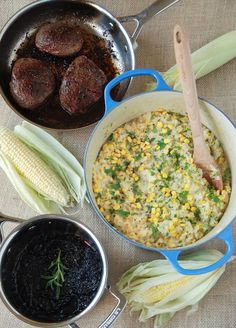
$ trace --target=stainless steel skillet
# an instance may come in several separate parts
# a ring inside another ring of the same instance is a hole
[[[118,19],[114,17],[111,13],[102,7],[89,1],[69,0],[40,0],[32,3],[19,10],[6,24],[0,33],[0,52],[1,56],[0,67],[0,91],[3,97],[8,104],[14,111],[25,119],[32,122],[37,125],[44,127],[63,130],[80,128],[96,122],[101,119],[104,113],[104,105],[103,101],[96,104],[88,114],[77,116],[71,116],[56,105],[58,101],[54,99],[48,106],[47,110],[32,112],[24,109],[17,105],[11,96],[9,89],[9,84],[11,73],[12,63],[16,56],[16,52],[19,48],[27,36],[31,36],[37,29],[41,25],[46,22],[52,22],[58,20],[72,20],[78,24],[85,30],[102,37],[106,42],[107,51],[111,54],[114,65],[117,69],[117,74],[130,70],[135,68],[135,58],[133,45],[140,32],[143,25],[151,18],[179,1],[180,0],[160,0],[156,1],[150,6],[137,15],[125,17]],[[122,99],[129,85],[130,80],[126,80],[120,84],[116,94],[116,99]],[[129,21],[136,21],[136,27],[133,34],[130,38],[121,23]],[[107,63],[100,63],[105,66]],[[110,75],[110,79],[114,77]]]

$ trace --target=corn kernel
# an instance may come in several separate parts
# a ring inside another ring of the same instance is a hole
[[[168,213],[168,209],[164,206],[162,209],[162,210],[164,214],[167,213]]]
[[[190,201],[192,201],[194,199],[192,195],[191,194],[187,196],[187,200]]]
[[[161,129],[163,127],[163,123],[162,122],[158,122],[157,124],[157,128]]]
[[[116,210],[120,209],[120,205],[116,203],[116,204],[113,205],[113,209]]]
[[[140,165],[139,169],[138,170],[142,172],[143,170],[144,172],[144,167],[145,169],[144,165]]]
[[[221,155],[218,159],[218,163],[221,164],[225,163],[224,162],[224,157],[222,156]]]
[[[168,178],[168,174],[164,172],[163,171],[162,176],[164,179]]]
[[[170,139],[169,138],[165,138],[164,141],[165,145],[166,144],[170,143]]]
[[[172,221],[174,225],[177,225],[179,223],[179,219],[178,218],[174,218]]]
[[[190,187],[188,184],[184,184],[184,189],[185,191],[189,191]]]
[[[130,194],[127,198],[127,199],[129,202],[133,202],[135,200],[133,196],[131,195]]]

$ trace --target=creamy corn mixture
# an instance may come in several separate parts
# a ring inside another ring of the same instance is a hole
[[[149,246],[173,248],[191,244],[204,236],[218,223],[228,203],[231,190],[230,185],[230,170],[220,143],[208,128],[203,127],[205,138],[215,159],[220,167],[223,176],[224,188],[221,192],[216,190],[203,178],[201,169],[197,168],[192,159],[193,147],[190,127],[186,116],[165,111],[163,108],[155,112],[145,114],[127,123],[115,130],[103,146],[93,167],[93,188],[97,204],[104,217],[118,230],[131,239]]]

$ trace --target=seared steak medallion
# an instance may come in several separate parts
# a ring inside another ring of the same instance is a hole
[[[98,101],[102,97],[103,93],[104,85],[107,81],[106,75],[104,73],[96,64],[85,56],[80,56],[75,59],[70,65],[64,76],[60,89],[60,98],[61,104],[65,110],[74,115],[83,114],[87,112],[89,107],[90,106]]]
[[[55,56],[62,57],[72,56],[79,52],[82,47],[83,43],[83,39],[82,34],[78,26],[74,26],[62,21],[54,23],[48,23],[40,27],[36,35],[35,43],[39,50],[51,54]]]
[[[10,90],[12,95],[15,100],[21,107],[29,109],[34,109],[44,103],[53,92],[55,88],[55,79],[54,75],[50,69],[43,61],[35,59],[29,58],[21,58],[16,61],[13,67],[11,79],[10,84]]]

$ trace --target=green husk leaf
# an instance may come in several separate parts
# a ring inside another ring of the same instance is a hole
[[[1,150],[0,151],[0,166],[3,170],[16,190],[23,201],[30,207],[34,210],[39,213],[50,213],[59,214],[61,213],[61,209],[58,205],[51,201],[45,199],[42,195],[38,193],[30,186],[25,178],[18,173],[18,172]]]
[[[74,156],[54,138],[49,134],[41,129],[29,123],[24,121],[22,124],[15,127],[14,131],[17,136],[32,149],[38,152],[46,163],[52,167],[54,171],[58,174],[71,195],[76,203],[81,203],[82,206],[85,197],[86,189],[84,179],[84,175],[83,168]]]
[[[157,295],[155,290],[159,291],[161,287],[166,288],[163,284],[176,282],[184,277],[184,276],[176,272],[174,268],[165,260],[157,260],[140,264],[133,267],[123,274],[117,285],[120,291],[126,298],[130,307],[131,312],[136,311],[140,312],[139,321],[144,322],[149,319],[154,317],[154,328],[160,328],[172,318],[175,313],[191,305],[191,310],[188,311],[188,314],[197,310],[197,304],[208,292],[216,283],[225,270],[225,266],[206,274],[194,276],[184,281],[183,285],[178,285],[172,290],[165,294]],[[185,256],[179,261],[181,266],[190,269],[205,267],[217,261],[222,255],[218,250],[202,250]],[[151,288],[158,288],[154,290]]]
[[[196,80],[204,76],[222,66],[236,57],[236,29],[221,36],[205,45],[196,51],[192,53],[192,67]],[[179,78],[177,66],[175,65],[167,71],[161,74],[169,86],[176,90],[181,90],[181,86]],[[148,91],[154,90],[156,86],[156,83],[150,83],[146,86]]]

